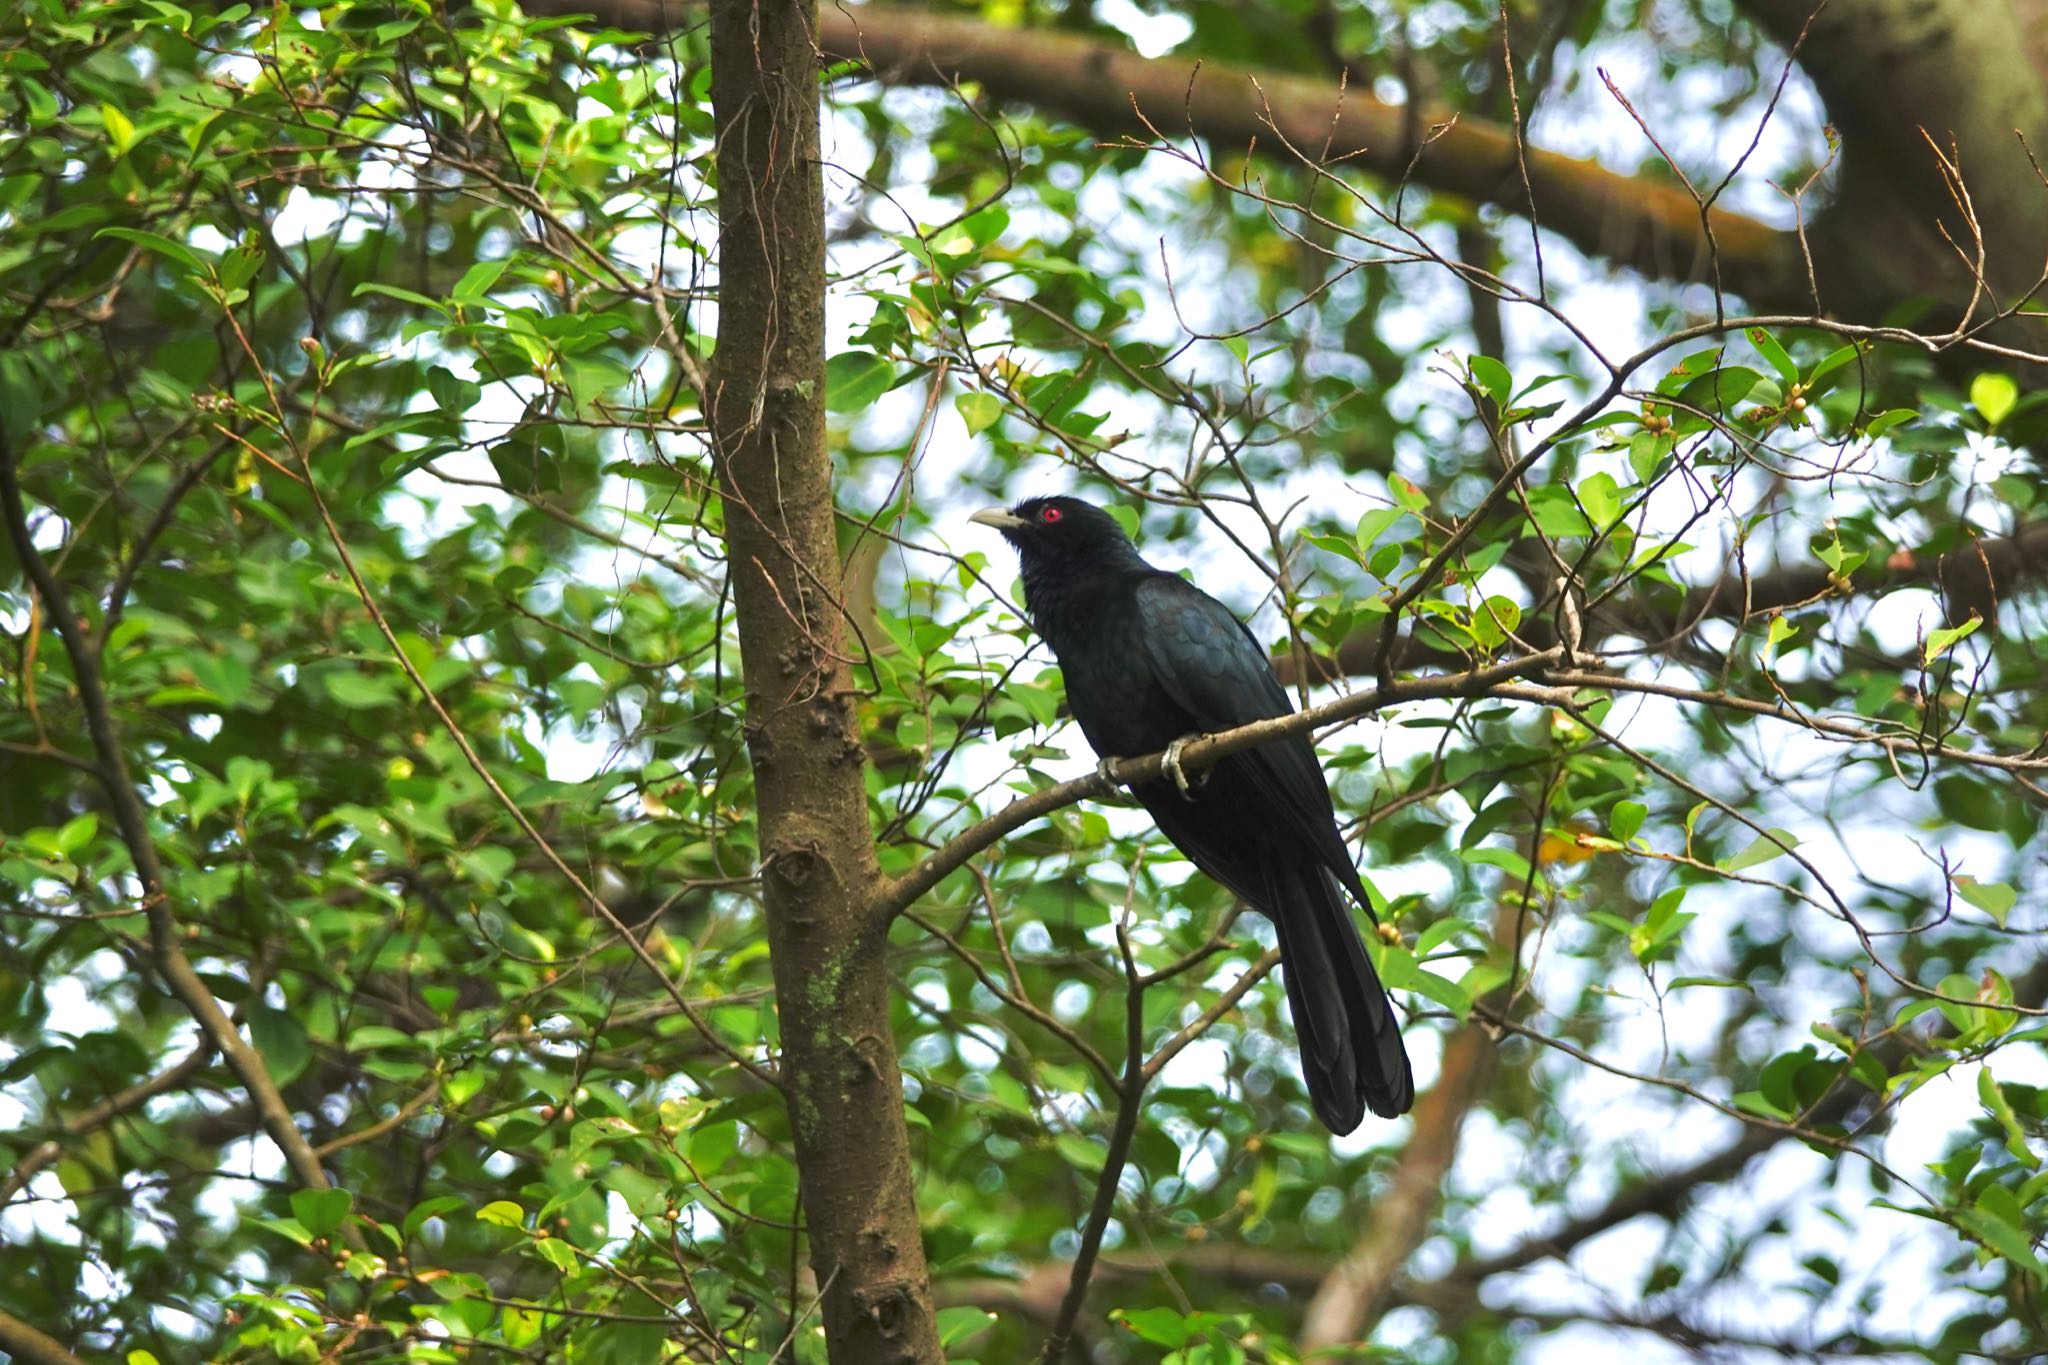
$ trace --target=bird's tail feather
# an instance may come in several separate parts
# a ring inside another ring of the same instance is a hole
[[[1357,1127],[1366,1108],[1387,1119],[1408,1111],[1414,1099],[1413,1078],[1392,1005],[1368,959],[1345,894],[1325,869],[1312,866],[1272,869],[1266,911],[1276,927],[1282,954],[1282,971],[1301,1054],[1304,1078],[1318,1118],[1333,1132],[1344,1135]]]

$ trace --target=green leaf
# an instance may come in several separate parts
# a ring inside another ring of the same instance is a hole
[[[1920,415],[1916,410],[1908,408],[1895,408],[1873,417],[1865,426],[1864,431],[1867,436],[1873,439],[1878,438],[1894,427],[1908,421],[1917,420]]]
[[[275,1219],[259,1217],[249,1220],[255,1225],[274,1232],[294,1242],[302,1247],[309,1247],[313,1239],[312,1234],[295,1219]]]
[[[427,1199],[415,1206],[406,1216],[402,1223],[401,1232],[403,1239],[409,1241],[417,1235],[427,1222],[467,1208],[469,1203],[468,1199],[454,1195],[444,1195]]]
[[[1630,467],[1638,483],[1647,484],[1651,482],[1663,460],[1675,449],[1676,437],[1670,432],[1653,432],[1645,430],[1634,434],[1629,441],[1628,456]]]
[[[1953,1215],[1958,1226],[1996,1253],[2044,1283],[2048,1283],[2048,1269],[2038,1257],[2027,1232],[1980,1207],[1956,1209]]]
[[[972,1306],[954,1306],[938,1310],[936,1321],[940,1347],[948,1348],[959,1344],[992,1326],[998,1321],[997,1315],[983,1308]]]
[[[1646,805],[1635,801],[1624,800],[1616,803],[1610,814],[1610,832],[1613,838],[1625,845],[1640,830],[1647,814]]]
[[[1462,986],[1432,972],[1418,969],[1406,975],[1403,989],[1422,995],[1451,1011],[1456,1017],[1463,1019],[1469,1015],[1473,1002]]]
[[[1854,360],[1868,349],[1868,344],[1859,342],[1843,346],[1831,353],[1816,366],[1812,374],[1811,382],[1816,384],[1823,378],[1842,366]]]
[[[1775,657],[1779,646],[1799,634],[1799,627],[1794,623],[1782,615],[1775,615],[1770,618],[1764,648],[1759,659],[1767,668]]]
[[[280,1086],[289,1084],[303,1073],[313,1056],[313,1049],[304,1025],[294,1013],[258,1004],[245,1010],[245,1020],[252,1042],[272,1077]]]
[[[1767,834],[1757,836],[1743,851],[1717,864],[1723,871],[1739,872],[1768,863],[1798,847],[1798,838],[1787,831],[1773,828]]]
[[[1868,557],[1867,552],[1846,550],[1836,535],[1827,544],[1815,546],[1815,554],[1830,570],[1831,575],[1845,579],[1865,563]]]
[[[1603,530],[1612,525],[1620,516],[1622,504],[1618,483],[1612,475],[1603,471],[1590,476],[1579,484],[1576,494],[1594,530]]]
[[[400,695],[397,680],[389,675],[376,675],[352,670],[328,671],[320,675],[322,686],[332,700],[348,709],[372,709],[388,706]]]
[[[221,258],[216,272],[221,286],[228,290],[239,290],[248,284],[260,272],[265,261],[264,252],[258,247],[242,246],[229,251]]]
[[[1995,372],[1987,372],[1974,377],[1970,387],[1970,401],[1988,426],[1994,428],[2013,410],[2018,398],[2018,386],[2011,376]]]
[[[1969,828],[1990,832],[2004,830],[2007,812],[2007,798],[1986,783],[1961,773],[1950,773],[1936,780],[1934,791],[1937,806],[1944,817]]]
[[[1975,633],[1982,623],[1981,617],[1974,616],[1969,620],[1958,626],[1942,628],[1930,632],[1923,648],[1923,661],[1930,664],[1946,652],[1955,644]]]
[[[1747,330],[1746,335],[1751,343],[1780,376],[1787,386],[1798,382],[1800,374],[1784,347],[1763,327],[1752,327]]]
[[[123,227],[107,227],[96,233],[95,237],[110,237],[127,241],[169,258],[196,273],[204,273],[210,264],[199,253],[184,244],[158,233]]]
[[[890,389],[896,378],[895,366],[885,358],[868,351],[850,350],[831,357],[826,366],[827,406],[831,411],[839,413],[857,412],[868,408]]]
[[[491,1202],[476,1210],[475,1217],[479,1221],[511,1228],[522,1228],[525,1224],[525,1212],[520,1205],[511,1201],[500,1200]]]
[[[2013,887],[1998,883],[1982,883],[1967,875],[1958,875],[1952,879],[1955,889],[1967,903],[1986,912],[2001,929],[2005,926],[2007,917],[2017,899],[2017,892]]]
[[[481,398],[482,388],[472,381],[461,378],[445,366],[435,365],[429,371],[427,377],[428,390],[441,410],[453,416],[465,415]]]
[[[1537,527],[1545,534],[1554,538],[1591,536],[1593,529],[1568,489],[1546,484],[1531,489],[1528,496],[1529,512]]]
[[[1428,495],[1416,485],[1399,474],[1391,474],[1387,480],[1390,493],[1402,509],[1420,516],[1426,511],[1429,501]]]
[[[24,440],[40,420],[43,407],[42,387],[27,357],[19,351],[0,350],[0,431],[16,442]]]
[[[452,292],[452,298],[459,302],[475,302],[483,299],[511,263],[510,257],[479,261],[471,265],[457,282]]]
[[[1347,537],[1311,531],[1304,531],[1303,536],[1308,542],[1328,552],[1354,563],[1363,563],[1363,557],[1353,540]]]
[[[2005,1149],[2018,1161],[2030,1169],[2039,1169],[2040,1159],[2027,1144],[2025,1132],[2009,1099],[1993,1076],[1990,1065],[1980,1066],[1978,1073],[1978,1093],[1985,1110],[2006,1134]]]
[[[1366,556],[1377,542],[1398,522],[1409,514],[1406,509],[1395,507],[1371,508],[1360,516],[1355,532],[1354,539],[1361,557]]]
[[[958,395],[955,399],[955,406],[970,435],[978,435],[993,426],[1002,416],[1002,402],[995,394],[978,391]]]
[[[315,1237],[327,1236],[338,1228],[349,1212],[352,1204],[352,1195],[345,1189],[302,1189],[292,1192],[290,1203],[295,1219]]]
[[[1187,1319],[1177,1310],[1163,1306],[1134,1310],[1118,1310],[1111,1316],[1142,1340],[1152,1344],[1173,1348],[1184,1346],[1197,1334],[1198,1329],[1191,1327]]]
[[[1520,624],[1520,606],[1505,596],[1492,596],[1472,609],[1471,626],[1473,632],[1483,646],[1490,649],[1497,648],[1505,644],[1509,636]]]
[[[543,1258],[561,1272],[570,1273],[580,1269],[580,1260],[573,1246],[562,1238],[555,1236],[537,1237],[534,1245]]]
[[[96,834],[99,822],[96,814],[88,812],[71,819],[58,829],[55,840],[56,850],[61,857],[75,861],[77,854],[86,849]]]
[[[1512,849],[1492,847],[1482,847],[1461,851],[1460,855],[1464,862],[1500,868],[1512,881],[1521,882],[1528,880],[1531,870],[1527,859],[1520,853]]]
[[[1678,393],[1696,378],[1709,372],[1718,364],[1725,348],[1717,346],[1688,355],[1676,365],[1656,384],[1656,393],[1670,395]]]
[[[1746,367],[1733,366],[1717,369],[1685,386],[1679,400],[1691,407],[1716,415],[1723,415],[1766,383],[1763,376]],[[1776,390],[1773,384],[1771,401],[1775,401]]]
[[[357,286],[353,293],[354,298],[366,294],[381,295],[428,309],[444,316],[450,316],[450,311],[445,304],[409,290],[376,282],[365,282]]]
[[[1505,410],[1513,390],[1513,381],[1509,369],[1498,360],[1486,355],[1474,355],[1469,358],[1468,367],[1472,382],[1492,400],[1498,410]]]
[[[1090,1174],[1100,1173],[1106,1162],[1106,1152],[1103,1146],[1078,1134],[1064,1133],[1056,1136],[1055,1145],[1064,1161],[1075,1170]]]

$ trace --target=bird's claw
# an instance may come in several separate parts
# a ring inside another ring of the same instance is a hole
[[[1104,757],[1099,760],[1096,770],[1096,778],[1113,789],[1124,786],[1125,782],[1119,773],[1116,766],[1118,760],[1112,757]]]
[[[1163,772],[1170,777],[1185,800],[1194,800],[1191,785],[1181,764],[1181,754],[1192,736],[1184,736],[1168,744],[1161,761]]]

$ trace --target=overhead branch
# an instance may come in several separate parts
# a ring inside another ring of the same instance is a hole
[[[890,85],[949,87],[968,81],[996,99],[1014,100],[1069,119],[1102,137],[1194,136],[1231,150],[1256,147],[1266,155],[1288,155],[1284,147],[1313,148],[1324,165],[1346,164],[1522,214],[1529,214],[1580,249],[1658,278],[1706,279],[1710,254],[1697,202],[1678,184],[1615,173],[1594,162],[1528,146],[1525,183],[1512,128],[1483,118],[1431,111],[1420,119],[1365,92],[1326,81],[1181,57],[1143,58],[1110,40],[1048,30],[1011,28],[886,5],[821,7],[816,41],[825,60],[861,62],[876,79]],[[1716,209],[1709,216],[1725,285],[1755,303],[1803,308],[1808,303],[1796,236],[1739,213]],[[552,15],[592,14],[623,29],[656,33],[699,21],[690,6],[668,0],[526,0],[528,13]],[[1432,130],[1419,149],[1409,136],[1411,127]]]
[[[1815,253],[1824,303],[1871,315],[1884,301],[1918,293],[1958,304],[1971,293],[1970,272],[1950,242],[1969,243],[1981,231],[1986,281],[2004,292],[2024,289],[2041,272],[2048,231],[2048,197],[2027,155],[2048,153],[2048,46],[2040,25],[2048,10],[2019,0],[1738,0],[1738,6],[1783,45],[1806,33],[1800,64],[1813,81],[1842,140],[1839,186],[1818,227],[1834,251]],[[1947,156],[1959,170],[1969,198],[1966,209],[1942,163]]]

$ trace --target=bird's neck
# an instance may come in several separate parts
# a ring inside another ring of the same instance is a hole
[[[1130,547],[1124,546],[1081,564],[1065,558],[1053,563],[1027,560],[1020,565],[1026,607],[1033,627],[1059,653],[1068,641],[1097,624],[1111,595],[1133,579],[1159,572]]]

